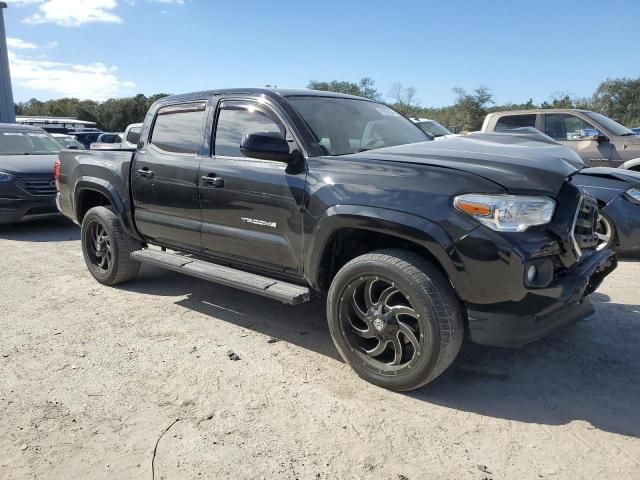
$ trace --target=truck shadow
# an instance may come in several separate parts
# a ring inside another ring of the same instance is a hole
[[[0,224],[0,239],[4,239],[14,241],[41,242],[54,242],[80,240],[80,231],[79,227],[69,220],[62,218],[54,218],[50,219],[13,224]]]
[[[583,421],[596,428],[617,434],[640,437],[640,411],[637,407],[640,396],[640,373],[638,367],[640,356],[640,305],[611,304],[608,296],[596,293],[591,297],[597,309],[593,316],[571,327],[561,330],[546,338],[516,350],[500,349],[466,344],[452,369],[430,385],[407,395],[415,399],[481,415],[543,425],[563,425],[575,421]]]
[[[562,425],[575,421],[584,421],[596,428],[614,433],[636,437],[640,437],[640,411],[637,407],[640,396],[640,371],[637,366],[640,355],[640,305],[615,304],[605,295],[595,293],[592,298],[596,306],[596,314],[574,326],[559,331],[547,338],[516,350],[485,347],[466,343],[460,355],[449,371],[429,385],[413,392],[402,394],[419,401],[476,414],[528,423],[547,425]],[[247,293],[151,267],[144,266],[139,279],[118,288],[152,295],[183,296],[176,304],[211,317],[213,321],[224,321],[301,347],[340,361],[327,328],[323,300],[319,299],[293,307]]]

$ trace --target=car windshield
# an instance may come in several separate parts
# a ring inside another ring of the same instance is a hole
[[[413,123],[385,105],[369,101],[341,98],[306,96],[287,97],[289,101],[302,117],[315,136],[318,143],[327,155],[342,155],[397,145],[429,141],[430,137]]]
[[[453,134],[450,131],[440,124],[432,120],[422,121],[416,122],[419,127],[424,131],[429,134],[435,137],[440,137]]]
[[[0,130],[0,155],[35,155],[56,154],[63,148],[62,144],[45,132],[31,131],[5,131]]]
[[[587,116],[599,124],[611,133],[618,136],[635,135],[635,134],[632,130],[605,116],[601,114],[593,112],[584,112],[586,116]]]

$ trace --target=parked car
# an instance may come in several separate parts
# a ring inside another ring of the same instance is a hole
[[[96,140],[96,141],[90,144],[90,149],[108,149],[119,148],[122,141],[122,133],[102,133]]]
[[[60,215],[56,205],[56,188],[54,178],[54,164],[62,145],[41,128],[16,124],[0,124],[0,223],[12,223]]]
[[[482,132],[498,132],[521,127],[533,127],[578,153],[588,167],[619,167],[626,169],[640,171],[640,138],[631,130],[601,114],[585,110],[569,109],[538,109],[517,111],[497,112],[487,114],[482,128]]]
[[[581,187],[585,192],[598,200],[599,207],[596,231],[599,241],[598,248],[612,248],[623,254],[636,256],[640,254],[640,172],[603,167],[585,168],[573,177],[574,185]]]
[[[64,147],[72,149],[77,149],[84,150],[85,148],[74,136],[66,134],[52,133],[51,136],[61,143],[62,143]]]
[[[457,136],[447,129],[436,121],[424,118],[411,118],[412,121],[420,128],[435,139],[440,139],[447,138],[451,136]]]
[[[593,313],[588,296],[616,266],[616,257],[609,249],[596,250],[596,203],[570,181],[579,169],[561,159],[567,149],[530,138],[495,135],[495,140],[457,137],[439,143],[386,105],[358,97],[306,90],[236,89],[164,97],[153,104],[146,116],[137,150],[61,152],[59,160],[59,203],[62,213],[82,225],[81,244],[86,266],[97,281],[110,286],[131,279],[144,262],[292,304],[307,301],[313,291],[327,296],[327,321],[338,351],[360,376],[375,384],[395,390],[411,390],[429,382],[446,370],[456,357],[466,332],[472,341],[486,345],[519,346]]]
[[[89,131],[85,130],[81,131],[73,132],[68,133],[73,136],[87,149],[89,149],[91,144],[97,141],[98,138],[102,132],[100,131],[94,131],[94,128]]]
[[[606,167],[586,168],[584,163],[578,154],[573,150],[565,148],[564,155],[558,159],[569,163],[580,171],[572,177],[572,182],[588,195],[596,199],[599,207],[597,221],[598,249],[611,248],[625,254],[635,255],[640,253],[640,172],[622,169]],[[468,135],[470,139],[492,138],[497,135],[512,139],[517,142],[519,137],[537,138],[541,142],[557,145],[561,145],[550,137],[531,127],[521,127],[497,133],[490,133],[474,132]]]

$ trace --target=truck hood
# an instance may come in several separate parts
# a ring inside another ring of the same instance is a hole
[[[427,142],[395,146],[353,154],[353,158],[365,158],[388,161],[429,165],[470,172],[499,184],[511,193],[532,193],[556,196],[566,178],[584,167],[584,163],[574,152],[552,140],[541,136],[494,133],[473,133],[468,135],[449,138],[438,142]]]
[[[58,156],[56,153],[51,155],[0,155],[0,171],[18,175],[22,174],[51,173],[53,176],[54,163]]]
[[[579,172],[584,175],[613,178],[614,179],[627,182],[634,186],[640,186],[640,172],[618,168],[598,167],[586,168]]]

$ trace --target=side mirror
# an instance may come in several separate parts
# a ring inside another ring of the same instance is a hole
[[[597,142],[600,143],[605,143],[610,141],[609,137],[603,134],[598,134],[597,138]]]
[[[240,152],[247,157],[289,163],[293,158],[289,150],[289,144],[280,132],[257,132],[243,135],[240,145]]]

